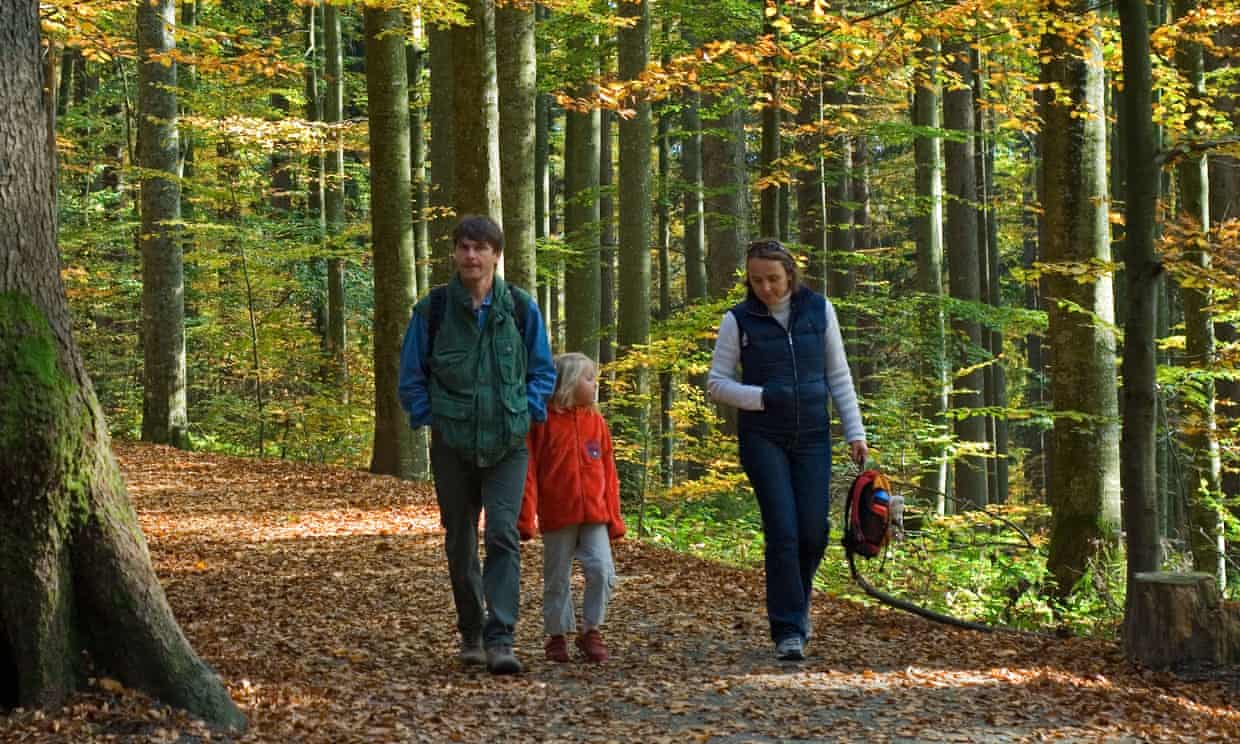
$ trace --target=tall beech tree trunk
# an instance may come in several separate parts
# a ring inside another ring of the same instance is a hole
[[[500,127],[499,138],[505,242],[505,277],[514,284],[536,293],[536,263],[534,214],[536,82],[535,17],[533,6],[513,3],[496,8],[496,48]]]
[[[683,203],[684,261],[686,299],[689,303],[707,297],[706,244],[703,187],[703,147],[702,124],[700,116],[701,94],[696,91],[689,91],[684,94],[682,113],[682,125],[684,132],[681,142],[681,180],[684,185]]]
[[[412,432],[399,402],[398,387],[402,342],[415,300],[413,227],[411,209],[410,121],[404,32],[407,20],[401,9],[367,6],[364,10],[366,73],[369,119],[371,212],[374,282],[374,434],[370,472],[410,479],[416,475]]]
[[[143,440],[185,448],[189,445],[186,389],[187,379],[185,354],[183,250],[175,223],[180,218],[179,145],[177,125],[176,64],[166,57],[175,49],[175,3],[171,0],[139,3],[137,13],[138,41],[138,165],[142,168],[138,243],[142,254],[142,325],[144,373],[142,436]]]
[[[671,269],[671,225],[672,203],[670,184],[671,168],[670,142],[671,116],[668,112],[660,112],[657,141],[658,165],[657,238],[659,299],[657,312],[659,321],[665,322],[672,314]],[[675,388],[675,378],[670,371],[664,370],[659,373],[660,427],[660,472],[662,485],[666,488],[672,487],[674,483],[676,435],[673,411]]]
[[[1217,225],[1240,218],[1240,157],[1219,154],[1209,157],[1209,209],[1212,222]],[[1218,411],[1220,426],[1233,427],[1240,417],[1240,380],[1222,379],[1217,382]],[[1230,466],[1223,474],[1221,480],[1222,492],[1230,500],[1233,517],[1240,519],[1240,471]],[[1240,118],[1237,114],[1236,102],[1240,97],[1240,82],[1233,82],[1228,96],[1220,96],[1215,106],[1231,118],[1233,127],[1240,126]],[[1229,50],[1240,44],[1240,29],[1232,27],[1219,31],[1215,39],[1216,48]],[[1216,325],[1217,340],[1221,345],[1234,344],[1239,340],[1234,323],[1220,323]],[[1229,551],[1232,561],[1240,560],[1240,544],[1233,540]]]
[[[503,225],[500,178],[499,143],[499,121],[495,32],[495,0],[468,0],[466,4],[469,26],[453,26],[453,121],[455,141],[464,145],[455,149],[452,160],[455,166],[454,203],[458,215],[473,214],[485,215]]]
[[[570,252],[564,274],[565,328],[565,346],[567,350],[582,352],[596,361],[599,357],[599,342],[601,297],[599,252],[600,248],[599,217],[600,115],[598,109],[583,112],[567,110],[565,129],[564,229],[567,246]],[[592,36],[571,40],[570,45],[580,59],[597,60],[597,39]],[[586,81],[574,92],[576,96],[590,101],[595,94],[594,74],[581,78]]]
[[[746,154],[743,110],[736,101],[722,102],[726,108],[717,118],[706,123],[702,138],[702,157],[705,219],[708,250],[707,273],[709,295],[716,298],[725,296],[735,284],[737,272],[742,266],[749,234],[749,205],[746,174]],[[704,102],[710,109],[719,106],[721,102],[712,100]]]
[[[1188,471],[1188,537],[1195,570],[1215,575],[1220,587],[1226,587],[1226,568],[1221,513],[1217,503],[1221,493],[1221,464],[1216,417],[1216,391],[1212,373],[1216,371],[1217,359],[1212,311],[1213,294],[1209,287],[1182,286],[1181,290],[1185,327],[1185,365],[1203,372],[1196,379],[1196,413],[1200,418],[1184,438],[1190,459]],[[1186,252],[1186,258],[1202,270],[1209,270],[1211,259],[1208,243],[1210,227],[1208,161],[1206,155],[1187,155],[1177,163],[1179,213],[1197,225],[1197,237],[1206,247],[1194,247]],[[1189,94],[1192,100],[1203,101],[1207,98],[1202,45],[1182,37],[1175,52],[1175,61],[1181,75],[1190,85]],[[1197,8],[1198,0],[1174,0],[1173,5],[1175,18],[1183,18]],[[1198,116],[1191,112],[1187,124],[1188,132],[1197,131]]]
[[[651,105],[643,92],[624,103],[635,113],[618,121],[618,155],[619,235],[617,297],[617,354],[623,354],[649,342],[651,309],[651,227],[652,223],[651,152],[653,133]],[[632,24],[618,30],[618,70],[620,79],[626,81],[638,80],[647,65],[650,45],[650,20],[647,0],[619,3],[618,11],[620,18],[633,20]],[[649,434],[650,408],[640,403],[626,410],[630,422],[629,435],[634,441],[645,442]],[[650,390],[650,376],[646,365],[638,365],[634,371],[634,393],[644,402]]]
[[[1032,421],[1025,423],[1021,439],[1027,451],[1023,463],[1026,484],[1031,500],[1037,503],[1045,503],[1048,478],[1046,440],[1045,433],[1040,423]],[[1022,220],[1023,230],[1022,267],[1030,271],[1041,258],[1038,231],[1040,222],[1038,200],[1041,168],[1029,167],[1029,181],[1025,185],[1022,195]],[[1026,388],[1027,405],[1031,408],[1042,408],[1046,402],[1045,382],[1047,365],[1041,332],[1033,331],[1025,337],[1026,363],[1031,373]],[[1044,309],[1042,281],[1026,284],[1024,308],[1036,312]],[[1026,151],[1027,160],[1031,164],[1038,160],[1037,139],[1032,139]]]
[[[942,424],[948,407],[950,387],[948,381],[946,359],[946,333],[943,309],[943,157],[941,136],[921,135],[914,140],[916,192],[920,207],[915,218],[917,254],[917,288],[921,293],[925,308],[921,315],[922,359],[921,377],[929,391],[922,408],[923,415],[929,423]],[[912,120],[913,125],[934,131],[941,127],[940,90],[936,60],[939,54],[939,41],[927,35],[922,41],[919,49],[923,70],[914,90]],[[943,514],[946,506],[944,502],[947,486],[947,460],[943,445],[928,443],[922,447],[921,458],[929,464],[919,477],[920,486],[935,497],[935,513]]]
[[[330,2],[324,4],[325,83],[326,87],[324,119],[330,126],[324,161],[324,214],[326,238],[329,244],[327,266],[328,301],[327,308],[328,350],[338,397],[343,402],[348,402],[348,371],[346,349],[345,267],[343,259],[338,256],[340,249],[332,244],[343,231],[345,222],[344,155],[342,132],[344,89],[340,9]]]
[[[949,251],[949,285],[952,298],[967,303],[981,303],[978,221],[976,211],[976,181],[971,80],[973,73],[967,44],[954,41],[945,47],[948,67],[960,82],[944,93],[944,127],[959,135],[945,142],[946,182],[948,196],[946,228]],[[956,420],[955,434],[966,447],[984,448],[987,443],[985,418],[972,412],[983,405],[984,372],[976,366],[984,349],[983,329],[978,321],[963,316],[952,319],[955,332],[968,345],[961,365],[974,371],[956,375],[952,406],[963,414]],[[956,460],[954,481],[956,496],[961,505],[979,507],[988,503],[986,458],[975,454],[966,454]]]
[[[856,366],[859,359],[856,349],[856,322],[851,309],[844,307],[841,302],[854,292],[855,277],[851,268],[851,254],[854,249],[852,194],[852,137],[843,131],[829,143],[824,165],[824,173],[828,214],[827,255],[824,268],[828,292],[835,302],[847,354],[854,381],[861,378]],[[824,103],[830,112],[838,116],[843,113],[849,101],[846,81],[830,79],[824,93]]]
[[[16,702],[25,707],[57,707],[85,682],[83,651],[101,671],[220,726],[242,731],[246,723],[213,670],[197,657],[175,620],[153,570],[146,544],[111,450],[106,425],[75,342],[60,274],[51,156],[46,147],[47,125],[40,58],[38,3],[32,2],[0,2],[0,134],[9,178],[0,179],[0,477],[6,496],[0,500],[0,650],[0,688],[14,691]]]
[[[1051,33],[1044,36],[1043,51],[1051,60],[1043,66],[1043,77],[1060,95],[1043,97],[1040,108],[1045,125],[1041,136],[1044,192],[1040,243],[1042,258],[1050,267],[1046,280],[1048,327],[1047,340],[1055,352],[1049,383],[1054,418],[1051,450],[1056,456],[1047,490],[1053,518],[1047,570],[1055,580],[1055,593],[1066,598],[1094,559],[1118,542],[1120,522],[1118,399],[1111,276],[1100,271],[1086,281],[1068,271],[1069,267],[1111,262],[1103,59],[1097,25],[1085,24],[1074,39]],[[1072,9],[1087,18],[1090,12],[1087,0],[1081,0]]]
[[[1133,580],[1137,573],[1156,571],[1162,561],[1157,531],[1158,520],[1155,463],[1155,414],[1157,397],[1154,338],[1157,297],[1164,276],[1156,252],[1154,235],[1159,183],[1153,120],[1149,21],[1145,0],[1118,0],[1125,88],[1120,118],[1127,145],[1127,200],[1125,207],[1126,243],[1123,260],[1128,290],[1123,359],[1121,364],[1122,390],[1121,484],[1123,496],[1123,521],[1127,539],[1128,598],[1133,597]],[[1126,608],[1125,643],[1130,650],[1142,629],[1127,625],[1132,614],[1130,607]]]

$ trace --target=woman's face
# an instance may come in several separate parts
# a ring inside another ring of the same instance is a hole
[[[782,262],[776,259],[759,258],[755,257],[747,260],[747,276],[748,282],[754,293],[764,304],[771,306],[780,302],[788,295],[790,288],[790,278],[787,271]]]

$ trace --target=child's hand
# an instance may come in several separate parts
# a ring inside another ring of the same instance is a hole
[[[524,529],[519,529],[520,540],[524,542],[533,539],[534,535],[532,531]]]
[[[614,541],[622,539],[626,533],[626,529],[624,524],[622,522],[616,523],[609,524],[608,532],[610,540]]]

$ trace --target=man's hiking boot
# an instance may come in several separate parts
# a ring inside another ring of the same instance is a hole
[[[599,663],[607,661],[609,654],[598,629],[592,628],[577,637],[575,643],[590,662]]]
[[[804,659],[804,641],[798,636],[790,636],[779,641],[776,645],[776,658],[781,661],[799,661]]]
[[[487,660],[480,638],[462,638],[461,645],[457,657],[460,662],[466,665],[484,665]]]
[[[512,646],[508,645],[488,646],[485,651],[487,668],[490,673],[497,675],[517,674],[523,671],[522,665],[513,652]]]
[[[562,663],[569,662],[570,660],[566,639],[564,635],[553,635],[546,641],[545,648],[546,659],[550,661]]]

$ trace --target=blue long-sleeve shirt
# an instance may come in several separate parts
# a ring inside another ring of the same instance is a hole
[[[432,421],[428,383],[429,369],[428,343],[429,332],[427,319],[414,311],[406,331],[402,348],[398,391],[401,405],[407,414],[412,428],[430,425]],[[527,355],[527,397],[531,421],[541,422],[546,420],[546,400],[554,390],[556,375],[544,323],[538,305],[531,299],[528,304],[523,334]],[[482,328],[492,305],[492,293],[488,293],[480,307],[475,310],[478,326]]]

